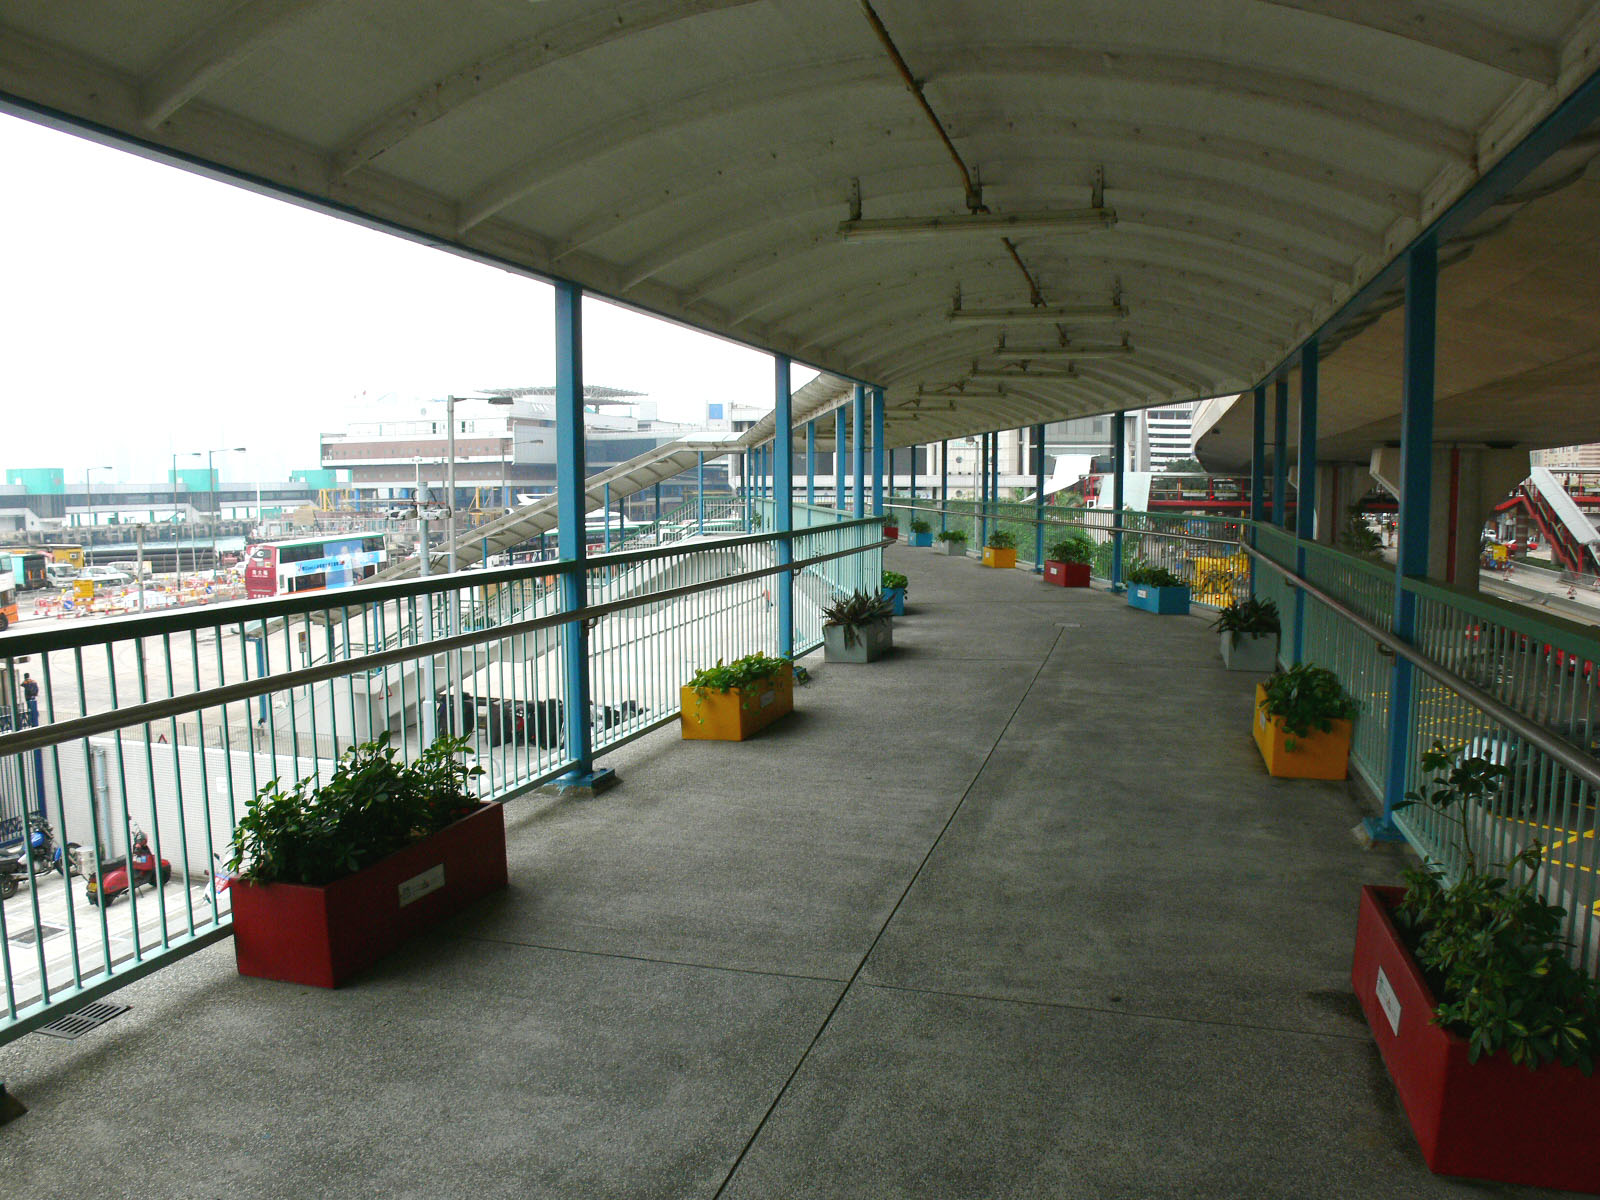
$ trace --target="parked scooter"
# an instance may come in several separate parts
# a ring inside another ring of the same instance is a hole
[[[34,862],[35,875],[53,870],[59,874],[78,874],[75,857],[72,852],[77,849],[77,843],[69,843],[65,852],[56,840],[52,826],[38,814],[30,814],[28,820],[29,831],[28,848]]]
[[[27,862],[20,858],[9,854],[0,857],[0,900],[9,899],[17,893],[21,883],[28,878]]]
[[[157,862],[146,835],[135,827],[133,831],[132,850],[127,858],[101,862],[101,875],[93,875],[93,862],[84,862],[81,852],[77,855],[80,869],[86,877],[86,898],[91,905],[108,905],[133,887],[145,886],[162,887],[170,879],[172,871],[170,862],[164,858]]]

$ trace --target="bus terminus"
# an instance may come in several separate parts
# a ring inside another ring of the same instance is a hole
[[[244,571],[246,596],[250,598],[272,597],[349,586],[378,572],[387,560],[384,537],[380,535],[344,535],[253,544],[248,547]]]

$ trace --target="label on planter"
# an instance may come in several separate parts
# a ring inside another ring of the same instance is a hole
[[[1381,967],[1378,967],[1375,988],[1375,995],[1386,1016],[1394,1034],[1398,1036],[1402,1007]]]
[[[776,690],[765,692],[761,694],[758,700],[758,708],[763,708],[771,706],[776,700]]]
[[[402,881],[398,886],[398,897],[399,907],[405,907],[423,897],[444,887],[445,881],[445,868],[443,862],[409,879]]]
[[[1135,593],[1136,597],[1140,599],[1149,599],[1149,593],[1147,589],[1143,587],[1139,587]]]

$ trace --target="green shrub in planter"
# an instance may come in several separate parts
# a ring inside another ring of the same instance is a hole
[[[1227,669],[1269,673],[1275,669],[1280,621],[1276,603],[1270,600],[1248,599],[1231,603],[1220,611],[1212,627],[1220,632],[1220,652]]]
[[[882,595],[890,607],[893,615],[900,616],[905,615],[905,603],[908,586],[908,579],[904,574],[885,570],[881,576]]]
[[[958,529],[947,529],[939,532],[936,536],[937,541],[948,543],[953,542],[965,543],[968,539],[965,531]]]
[[[1088,536],[1079,533],[1069,535],[1051,544],[1047,551],[1047,560],[1064,563],[1085,565],[1093,563],[1095,550],[1094,544]]]
[[[913,518],[910,523],[910,531],[917,534],[931,533],[932,528],[931,524],[926,520],[919,518]]]
[[[1240,601],[1236,600],[1220,610],[1213,628],[1223,633],[1232,633],[1250,635],[1278,634],[1280,630],[1280,619],[1276,603],[1271,600],[1252,599]]]
[[[853,649],[865,642],[872,642],[870,649],[879,650],[889,645],[888,628],[893,614],[890,600],[883,592],[871,595],[858,591],[848,596],[838,598],[822,610],[824,630],[835,627],[841,629],[844,649]],[[862,661],[868,661],[877,654],[870,654]]]
[[[1326,733],[1332,731],[1334,721],[1352,720],[1358,715],[1359,707],[1332,670],[1310,663],[1301,663],[1270,677],[1264,684],[1265,708],[1269,716],[1280,718],[1286,735],[1285,744],[1291,752],[1295,747],[1295,739],[1305,737],[1314,729]]]
[[[309,776],[286,789],[276,779],[263,786],[235,827],[228,870],[248,882],[260,884],[279,882],[319,886],[355,873],[439,831],[478,808],[480,801],[468,791],[468,780],[484,771],[459,760],[471,745],[466,738],[439,737],[410,765],[401,761],[386,732],[374,741],[347,749],[324,784]]]
[[[1017,542],[1016,536],[1009,531],[996,529],[989,535],[985,544],[992,549],[1015,549]]]
[[[1159,588],[1177,588],[1186,586],[1183,580],[1165,567],[1153,566],[1146,564],[1137,564],[1127,569],[1124,582]]]
[[[719,659],[715,666],[698,670],[685,685],[697,692],[712,692],[727,693],[779,675],[789,663],[787,659],[755,653],[725,664]]]

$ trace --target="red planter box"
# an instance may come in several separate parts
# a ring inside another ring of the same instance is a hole
[[[899,531],[898,527],[885,527],[882,532],[885,538],[891,540],[898,540]]]
[[[1466,1040],[1431,1023],[1436,1002],[1388,915],[1403,894],[1403,889],[1368,887],[1361,894],[1352,983],[1430,1169],[1436,1173],[1600,1194],[1600,1154],[1594,1142],[1600,1126],[1600,1075],[1587,1078],[1574,1068],[1552,1063],[1532,1072],[1501,1053],[1469,1064]]]
[[[237,968],[243,975],[334,988],[397,948],[407,938],[507,884],[503,806],[488,803],[435,834],[355,874],[322,886],[276,883],[261,886],[238,880],[231,886]]]
[[[1088,588],[1090,583],[1091,564],[1077,563],[1064,563],[1048,560],[1044,563],[1044,579],[1046,583],[1062,587]]]

